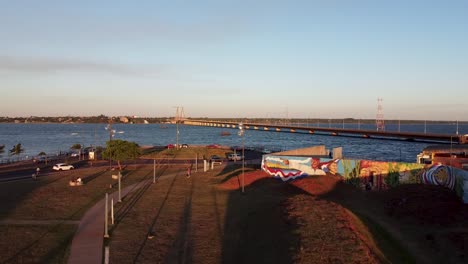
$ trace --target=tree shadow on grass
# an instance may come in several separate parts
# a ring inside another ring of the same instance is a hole
[[[295,186],[279,183],[277,179],[269,178],[263,178],[246,187],[244,194],[238,190],[231,191],[228,198],[227,209],[224,226],[224,233],[222,245],[222,263],[290,263],[294,262],[293,257],[299,249],[299,237],[297,233],[297,223],[287,216],[287,212],[284,209],[286,199],[300,194],[309,195]]]

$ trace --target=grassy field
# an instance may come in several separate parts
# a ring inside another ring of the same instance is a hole
[[[462,204],[452,192],[433,186],[406,186],[386,192],[361,192],[332,176],[310,177],[286,183],[270,178],[253,165],[246,166],[244,178],[238,163],[219,166],[205,173],[200,169],[187,179],[185,166],[158,166],[157,183],[146,185],[129,193],[116,207],[116,221],[110,231],[110,238],[105,241],[110,248],[110,263],[368,263],[467,263],[468,239],[468,207]],[[81,168],[74,171],[58,172],[35,181],[31,179],[0,183],[0,234],[0,263],[66,263],[70,245],[78,221],[87,209],[103,198],[106,192],[116,191],[116,181],[111,178],[112,171],[97,166]],[[189,159],[197,155],[227,155],[230,151],[226,149],[189,148],[181,150],[146,150],[144,158],[171,159]],[[130,162],[123,173],[123,187],[152,178],[154,166],[134,164]],[[69,187],[68,181],[79,176],[83,178],[85,186]],[[245,193],[241,192],[242,179],[245,178]]]
[[[63,263],[70,243],[78,221],[86,211],[98,201],[103,198],[106,192],[112,192],[116,190],[116,181],[111,178],[112,173],[104,168],[95,167],[55,173],[51,176],[41,177],[35,181],[31,179],[0,183],[0,198],[2,202],[0,209],[0,228],[2,235],[0,242],[0,262],[25,263]],[[124,187],[140,181],[150,173],[141,173],[142,168],[132,168],[124,172],[122,186]],[[77,187],[69,186],[68,181],[78,177],[82,177],[85,185]]]
[[[204,156],[207,159],[209,159],[211,155],[217,155],[226,158],[229,154],[234,152],[228,148],[230,147],[223,146],[218,147],[220,148],[209,148],[202,146],[193,146],[188,148],[173,149],[162,149],[148,148],[143,151],[142,158],[147,158],[151,159],[155,158],[159,159],[166,158],[189,159],[196,159],[194,158],[203,159]]]

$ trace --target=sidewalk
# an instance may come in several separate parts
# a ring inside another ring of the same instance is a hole
[[[68,261],[69,264],[85,264],[102,263],[103,261],[104,226],[105,222],[105,198],[104,198],[87,211],[80,221],[78,228],[73,239],[70,251],[70,255]],[[121,190],[122,199],[138,183],[137,183]],[[112,198],[116,201],[118,201],[118,190],[109,195],[109,205]]]
[[[84,264],[103,263],[104,229],[105,220],[104,216],[105,204],[105,198],[96,203],[91,209],[89,209],[81,219],[77,230],[72,241],[69,258],[68,259],[68,264]],[[129,186],[121,190],[122,200],[131,191],[137,190],[140,186],[135,188],[136,185],[144,183],[140,182]],[[118,190],[117,190],[110,194],[109,195],[109,205],[112,198],[114,199],[114,204],[118,199]],[[164,175],[164,178],[174,177],[178,174],[170,174],[168,175]]]

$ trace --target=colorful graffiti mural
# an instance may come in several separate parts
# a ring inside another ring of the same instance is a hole
[[[457,193],[458,196],[462,198],[465,203],[468,203],[468,173],[467,171],[445,165],[436,164],[425,170],[422,174],[421,178],[424,184],[440,185],[449,188]]]
[[[276,178],[286,181],[308,176],[322,175],[337,175],[343,177],[345,181],[356,186],[364,190],[384,190],[401,184],[416,183],[439,185],[444,186],[453,190],[463,199],[465,203],[468,203],[468,172],[463,170],[443,165],[434,165],[427,167],[423,164],[395,162],[388,162],[364,160],[333,159],[309,157],[286,156],[264,155],[262,162],[262,169],[269,174]]]

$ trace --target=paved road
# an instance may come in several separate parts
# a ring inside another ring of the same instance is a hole
[[[36,168],[40,166],[40,172],[39,177],[44,177],[57,172],[52,170],[52,166],[57,163],[64,162],[64,160],[57,160],[48,164],[35,164],[31,162],[27,163],[22,162],[9,167],[8,169],[0,167],[0,182],[19,180],[28,179],[32,179],[32,174],[36,172]],[[106,161],[99,161],[95,162],[87,161],[80,161],[75,158],[69,158],[70,162],[76,169],[94,167],[104,167],[110,164]],[[158,159],[159,161],[163,161],[163,163],[173,165],[183,165],[194,161],[189,159]],[[250,163],[254,160],[261,159],[262,154],[254,151],[245,151],[245,159],[246,163]],[[134,164],[142,165],[140,164],[153,164],[153,159],[138,159],[135,161],[131,161],[127,163],[128,167]],[[203,160],[199,160],[199,164],[203,164]],[[224,162],[228,162],[226,159]]]

